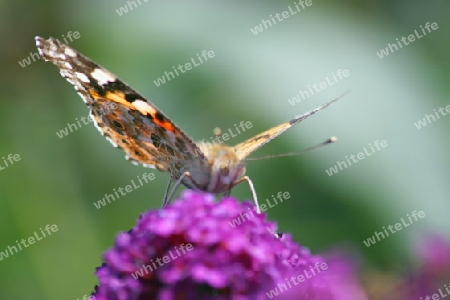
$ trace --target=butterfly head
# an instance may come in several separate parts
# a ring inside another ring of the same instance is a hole
[[[205,186],[205,190],[214,193],[224,192],[230,189],[234,183],[243,177],[245,173],[245,165],[237,156],[233,148],[224,145],[216,144],[200,143],[199,146],[208,161],[208,172],[209,176],[207,186]]]

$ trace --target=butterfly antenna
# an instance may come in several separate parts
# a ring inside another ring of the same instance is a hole
[[[281,154],[269,155],[260,157],[252,158],[248,158],[245,160],[259,160],[273,158],[278,157],[293,156],[301,154],[312,151],[318,148],[334,143],[337,141],[337,138],[333,136],[334,137],[331,137],[325,141],[321,143],[314,146],[310,147],[298,152],[287,153]]]
[[[294,125],[298,123],[319,111],[324,109],[333,103],[337,101],[349,93],[350,91],[348,90],[336,98],[314,109],[302,115],[300,115],[296,116],[293,120],[290,121],[291,125]]]

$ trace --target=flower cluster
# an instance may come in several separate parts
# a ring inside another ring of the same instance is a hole
[[[162,211],[153,210],[142,215],[133,229],[118,235],[114,247],[105,253],[103,265],[96,272],[100,282],[93,294],[96,300],[167,299],[201,300],[254,299],[321,299],[335,300],[346,299],[358,300],[366,298],[358,282],[353,264],[349,260],[338,257],[328,258],[312,255],[308,249],[295,243],[288,233],[279,238],[275,235],[276,225],[266,220],[263,212],[233,228],[229,222],[252,209],[252,204],[239,202],[231,197],[226,197],[216,203],[213,195],[186,190],[181,197]]]

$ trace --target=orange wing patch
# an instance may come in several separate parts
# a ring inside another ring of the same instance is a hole
[[[117,103],[123,105],[128,108],[132,110],[136,110],[143,114],[151,117],[154,123],[168,131],[172,132],[177,133],[176,129],[172,123],[154,108],[147,103],[143,100],[137,99],[130,103],[126,100],[124,92],[118,91],[107,91],[104,96],[99,95],[97,91],[93,90],[89,90],[89,94],[96,100],[101,99],[106,99]]]

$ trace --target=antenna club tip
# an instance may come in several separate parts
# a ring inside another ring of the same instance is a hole
[[[337,141],[338,140],[337,137],[333,136],[329,138],[327,142],[329,143],[333,143]]]
[[[219,127],[215,127],[213,130],[213,134],[216,136],[220,136],[222,133],[221,129]]]

